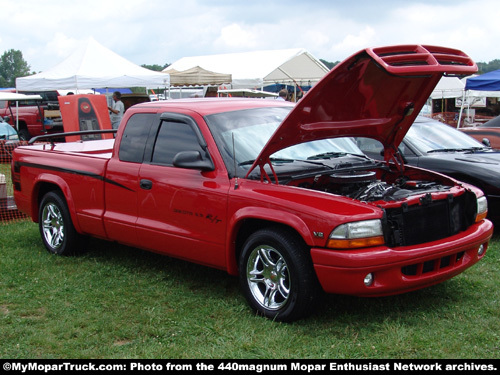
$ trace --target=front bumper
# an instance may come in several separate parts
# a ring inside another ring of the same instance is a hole
[[[319,281],[326,293],[345,294],[359,296],[381,296],[397,294],[419,289],[442,282],[453,277],[479,261],[485,255],[488,243],[493,233],[493,225],[488,219],[472,226],[466,231],[445,239],[413,246],[391,248],[383,246],[356,250],[337,251],[321,248],[312,248],[311,253],[314,266]],[[369,286],[365,285],[364,279],[370,272],[373,276],[373,283]],[[478,255],[478,250],[483,245],[483,252]]]

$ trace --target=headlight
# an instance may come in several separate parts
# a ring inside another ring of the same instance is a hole
[[[338,249],[349,249],[383,245],[384,241],[382,226],[381,222],[378,218],[374,220],[370,220],[348,223],[340,225],[333,230],[330,235],[328,240],[327,247]]]
[[[487,200],[485,196],[482,196],[477,199],[477,209],[476,222],[478,222],[486,218],[488,210]]]

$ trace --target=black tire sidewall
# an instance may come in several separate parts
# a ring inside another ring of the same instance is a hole
[[[315,274],[312,266],[312,262],[306,248],[300,239],[289,231],[278,228],[269,228],[260,230],[250,235],[243,247],[241,255],[239,259],[239,273],[240,285],[245,296],[251,308],[259,314],[271,319],[279,321],[288,322],[302,318],[310,313],[316,294]],[[274,248],[286,261],[291,281],[291,286],[289,298],[285,305],[281,309],[275,310],[267,309],[256,301],[250,289],[246,275],[247,265],[249,257],[253,250],[260,245],[268,245]]]
[[[65,199],[57,192],[48,192],[43,198],[40,204],[39,213],[39,228],[41,237],[45,247],[50,253],[58,255],[75,255],[79,250],[76,231],[75,231]],[[46,240],[43,231],[43,211],[45,206],[50,203],[55,204],[61,213],[64,224],[64,237],[62,245],[56,249],[51,246]]]
[[[31,136],[27,129],[20,129],[18,132],[19,141],[20,140],[25,141],[29,141],[31,137]]]

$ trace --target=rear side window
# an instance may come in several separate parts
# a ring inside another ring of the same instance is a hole
[[[197,136],[191,126],[183,122],[169,121],[163,121],[160,126],[154,148],[151,162],[155,164],[169,165],[169,166],[173,165],[173,160],[176,154],[182,151],[199,151],[202,156],[205,152],[200,145]]]
[[[145,114],[141,113],[131,116],[127,123],[121,140],[119,152],[119,158],[121,161],[141,163],[143,162],[144,152],[147,139],[150,131],[151,125],[156,116],[155,114]]]

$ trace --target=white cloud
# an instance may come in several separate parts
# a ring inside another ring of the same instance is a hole
[[[340,42],[336,43],[332,46],[332,51],[337,55],[344,55],[344,58],[349,56],[354,53],[364,48],[373,46],[377,43],[374,43],[376,34],[374,29],[370,26],[366,26],[356,34],[349,34],[344,37]]]
[[[253,49],[258,47],[257,36],[254,32],[249,29],[245,29],[239,24],[234,23],[224,27],[220,31],[220,36],[215,40],[214,45],[219,46],[240,49]]]
[[[497,40],[500,30],[500,8],[495,0],[484,0],[477,2],[470,0],[439,1],[425,0],[403,2],[392,0],[377,2],[360,0],[340,3],[323,0],[300,1],[254,0],[249,2],[184,0],[88,0],[81,2],[69,2],[65,0],[26,0],[20,1],[0,0],[0,9],[10,17],[3,17],[0,27],[0,53],[12,49],[21,50],[26,60],[36,72],[54,66],[75,49],[77,45],[91,36],[105,46],[137,64],[158,64],[171,63],[184,56],[190,56],[251,50],[291,48],[305,48],[317,57],[332,61],[342,60],[361,48],[404,43],[433,44],[462,49],[477,61],[490,61],[500,57]]]

